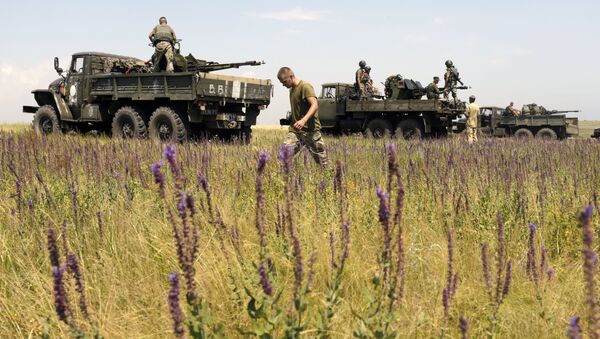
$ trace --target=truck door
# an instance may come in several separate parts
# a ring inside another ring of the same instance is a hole
[[[73,120],[78,120],[80,116],[81,110],[84,100],[84,81],[85,79],[84,56],[73,56],[72,62],[66,78],[66,100],[73,116]]]
[[[322,91],[321,96],[318,101],[319,105],[319,117],[322,127],[335,127],[336,121],[336,87],[323,87]]]

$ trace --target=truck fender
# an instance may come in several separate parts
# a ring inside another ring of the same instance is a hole
[[[57,111],[61,120],[73,120],[73,117],[69,107],[64,99],[60,94],[55,92],[51,90],[36,90],[31,92],[33,93],[36,101],[40,106],[46,105],[50,105],[54,107]]]

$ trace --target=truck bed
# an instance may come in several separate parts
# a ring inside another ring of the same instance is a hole
[[[91,76],[91,96],[111,96],[112,100],[127,98],[134,100],[154,100],[158,98],[168,98],[172,100],[190,100],[203,99],[209,101],[233,101],[245,103],[268,104],[271,96],[271,80],[253,79],[199,72],[185,72],[181,73],[152,73],[130,74],[102,74]]]

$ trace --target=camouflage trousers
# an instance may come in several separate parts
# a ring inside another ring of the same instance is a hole
[[[170,43],[165,41],[161,41],[156,44],[155,49],[155,53],[153,57],[154,67],[153,72],[160,72],[160,61],[163,56],[165,56],[167,64],[166,69],[167,72],[171,73],[174,71],[174,67],[173,63],[174,59],[173,47]]]
[[[473,127],[469,127],[467,126],[466,128],[467,140],[470,144],[478,141],[477,134],[477,129]]]
[[[283,144],[294,149],[294,154],[297,154],[300,150],[302,146],[306,146],[316,162],[323,167],[328,167],[328,160],[322,136],[320,131],[310,132],[306,132],[302,131],[298,132],[293,132],[289,131],[286,137]]]

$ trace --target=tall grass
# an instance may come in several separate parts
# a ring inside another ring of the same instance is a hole
[[[565,337],[570,319],[588,333],[590,326],[585,288],[592,285],[584,279],[579,212],[596,198],[600,182],[600,144],[590,140],[523,143],[515,140],[487,139],[469,146],[460,138],[411,142],[350,137],[326,139],[332,167],[323,171],[307,153],[300,153],[287,168],[285,157],[276,160],[285,131],[257,130],[252,145],[226,145],[214,142],[175,145],[173,163],[162,155],[166,146],[149,141],[116,141],[102,138],[73,136],[40,138],[27,131],[0,134],[0,337],[50,336],[57,337],[93,332],[109,338],[189,336],[193,318],[205,325],[202,334],[231,337],[252,333],[263,336],[350,337],[354,335],[389,337],[485,337]],[[55,277],[62,276],[64,288],[77,332],[56,314]],[[48,253],[49,228],[53,230],[62,265],[69,257],[78,274],[62,271]],[[481,264],[482,243],[487,243],[491,283],[488,287]],[[164,192],[151,169],[163,158]],[[552,279],[543,278],[541,243],[546,263],[552,263]],[[179,253],[175,233],[192,242]],[[498,258],[499,217],[502,221],[503,253]],[[510,294],[495,289],[505,285],[510,260]],[[364,322],[378,304],[384,304],[372,322]],[[192,317],[193,307],[202,301],[201,316]],[[597,219],[591,216],[586,227],[597,228]]]

